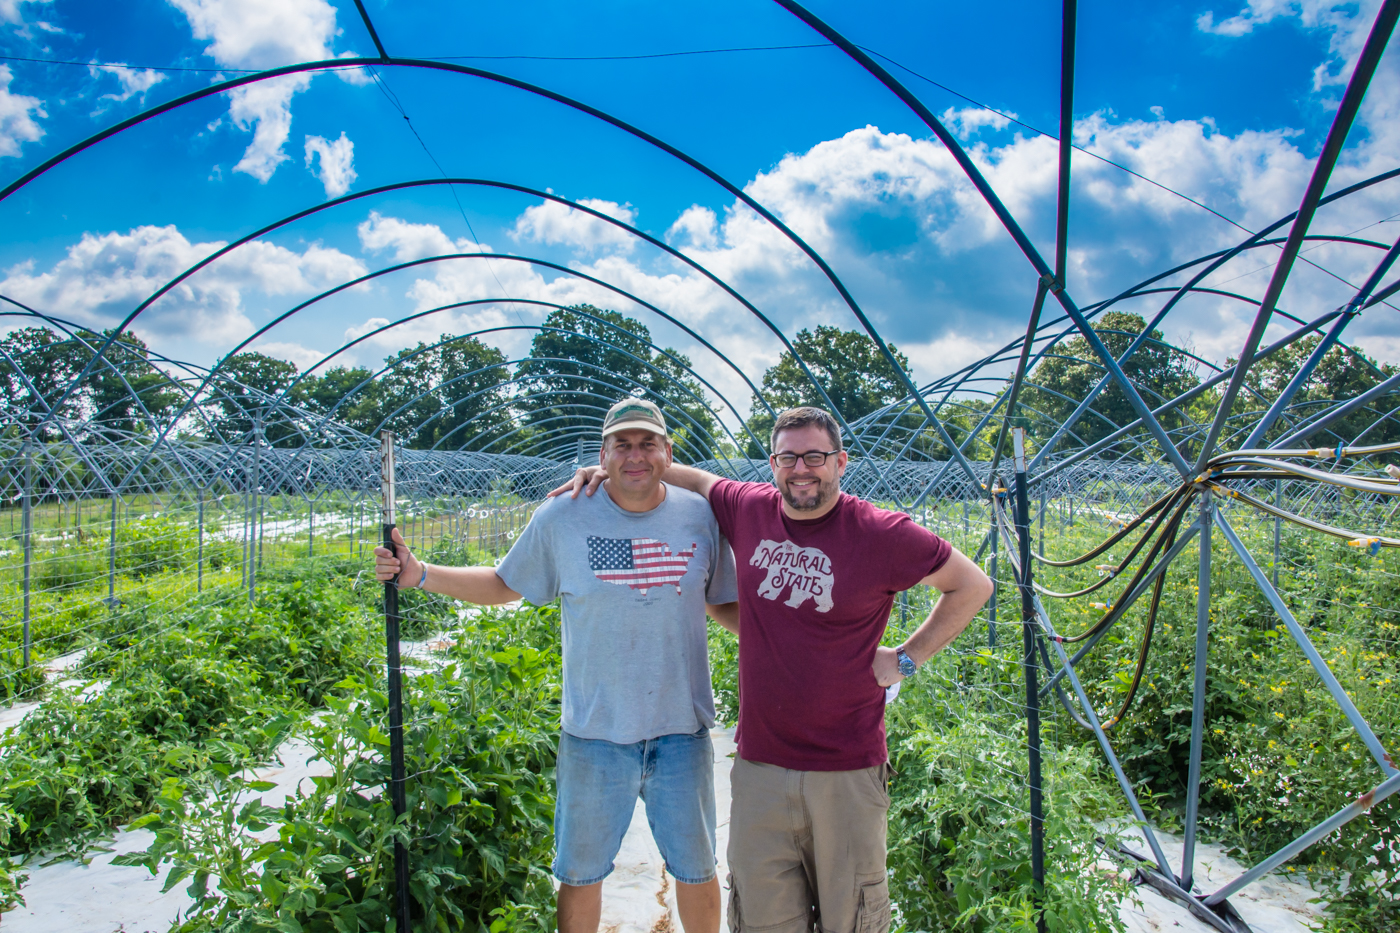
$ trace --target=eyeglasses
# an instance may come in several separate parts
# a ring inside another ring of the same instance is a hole
[[[786,452],[771,455],[777,466],[787,469],[795,467],[799,457],[809,467],[815,468],[823,466],[828,457],[838,454],[841,450],[823,451],[809,451],[799,454]]]

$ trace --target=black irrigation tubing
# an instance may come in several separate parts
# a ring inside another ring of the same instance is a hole
[[[1213,493],[1244,502],[1262,512],[1337,538],[1372,541],[1384,547],[1400,547],[1400,540],[1333,526],[1305,518],[1222,484],[1220,480],[1265,479],[1283,475],[1389,496],[1400,496],[1400,482],[1369,482],[1342,475],[1326,473],[1283,461],[1249,454],[1269,454],[1275,457],[1326,457],[1332,452],[1313,449],[1275,451],[1239,451],[1217,456],[1210,461],[1211,469],[1195,483],[1184,485],[1169,497],[1159,500],[1149,510],[1161,512],[1158,522],[1167,514],[1162,507],[1170,497],[1186,496],[1141,568],[1124,592],[1125,597],[1134,590],[1162,548],[1170,551],[1186,509],[1202,483]],[[1158,574],[1153,584],[1153,594],[1128,692],[1116,713],[1102,724],[1105,731],[1120,722],[1130,708],[1145,672],[1165,578],[1164,571]],[[1074,636],[1057,636],[1062,643],[1081,641],[1112,624],[1111,611],[1086,631]],[[1400,444],[1385,444],[1353,451],[1341,450],[1341,455],[1360,456],[1400,450]],[[1264,472],[1215,472],[1242,465],[1264,466],[1270,468]],[[1086,725],[1055,682],[1062,703],[1079,724]],[[1038,591],[1053,598],[1069,598],[1084,595],[1085,591],[1074,593],[1052,593],[1037,587]],[[997,504],[996,519],[1006,535],[1006,517]],[[1155,522],[1134,550],[1139,549],[1157,526]],[[1143,512],[1133,523],[1139,525],[1149,512]],[[1126,608],[1121,597],[1117,609],[1124,612]],[[1046,562],[1061,566],[1071,562]],[[1073,561],[1082,563],[1088,556]],[[1015,565],[1015,556],[1009,555]]]

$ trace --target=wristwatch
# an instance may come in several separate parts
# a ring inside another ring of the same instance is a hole
[[[898,668],[901,676],[906,678],[911,676],[917,671],[917,667],[910,657],[906,653],[902,645],[895,649],[898,662]]]

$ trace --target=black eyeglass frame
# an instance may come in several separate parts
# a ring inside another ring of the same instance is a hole
[[[769,454],[771,458],[777,466],[786,469],[790,469],[795,467],[799,458],[809,467],[816,468],[823,466],[829,457],[840,453],[841,449],[827,451],[807,451],[800,454],[788,452]],[[809,458],[815,456],[821,456],[820,462],[813,463]],[[791,458],[791,463],[784,464],[781,458]]]

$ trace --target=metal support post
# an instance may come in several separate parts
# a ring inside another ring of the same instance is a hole
[[[1041,618],[1047,641],[1055,651],[1061,665],[1061,670],[1067,676],[1083,710],[1085,718],[1089,723],[1110,766],[1135,820],[1139,825],[1152,851],[1155,863],[1164,877],[1171,878],[1168,860],[1148,822],[1136,794],[1108,740],[1095,711],[1062,644],[1048,623],[1048,617],[1042,614]]]
[[[989,534],[990,542],[989,576],[993,584],[993,589],[988,604],[988,641],[989,647],[996,647],[997,606],[998,582],[998,543],[999,535],[998,526],[995,519],[991,522]]]
[[[385,582],[384,593],[390,756],[390,796],[397,823],[404,823],[406,812],[406,784],[403,737],[402,680],[399,639],[400,620],[397,593],[397,579]],[[394,438],[393,431],[382,431],[381,443],[382,542],[393,553],[395,546],[392,538],[395,522]],[[404,843],[396,839],[394,855],[397,929],[399,933],[411,933],[411,908],[408,853]]]
[[[1041,482],[1040,495],[1040,509],[1038,518],[1039,528],[1039,551],[1043,556],[1045,553],[1045,521],[1047,506],[1047,496],[1045,484]]]
[[[308,498],[309,517],[308,524],[308,557],[314,556],[314,499]]]
[[[197,592],[202,593],[202,581],[204,565],[204,489],[201,485],[197,488],[198,496],[198,529]]]
[[[249,603],[254,601],[256,576],[260,561],[260,523],[259,518],[261,506],[260,485],[260,441],[261,426],[258,419],[253,422],[252,438],[253,454],[250,478],[248,525],[248,557],[246,581]]]
[[[116,608],[116,599],[114,593],[116,561],[116,533],[119,490],[113,487],[110,491],[111,501],[111,506],[108,556],[109,570],[109,595],[107,601],[109,608]]]
[[[254,456],[254,466],[256,482],[254,489],[254,513],[256,542],[257,546],[256,553],[255,574],[261,571],[263,563],[263,544],[265,509],[267,497],[261,496],[261,448],[264,437],[261,419],[255,421]],[[250,591],[250,600],[252,595]]]
[[[1044,860],[1044,822],[1042,792],[1039,692],[1037,681],[1038,663],[1035,652],[1035,632],[1036,618],[1033,586],[1024,429],[1017,427],[1012,431],[1015,469],[1015,503],[1020,573],[1017,581],[1021,596],[1028,751],[1032,878],[1038,933],[1045,933],[1044,896],[1045,873]]]
[[[250,500],[248,488],[250,475],[245,480],[242,498],[242,535],[241,539],[242,551],[240,586],[247,586],[251,534],[249,521],[250,509]]]
[[[23,607],[22,656],[23,666],[26,670],[31,662],[31,579],[33,555],[32,548],[33,454],[32,455],[32,438],[26,440],[25,446],[22,533],[24,560],[23,581]]]
[[[1207,490],[1200,495],[1200,518],[1197,614],[1195,645],[1193,698],[1182,869],[1179,881],[1181,888],[1190,893],[1193,885],[1194,857],[1197,831],[1205,710],[1206,679],[1208,660],[1208,634],[1211,591],[1211,535],[1213,508],[1211,493]]]
[[[1275,515],[1274,521],[1273,550],[1272,581],[1274,588],[1278,588],[1278,578],[1280,558],[1280,546],[1281,518]],[[1275,480],[1274,484],[1275,500],[1275,507],[1281,509],[1281,481]]]

